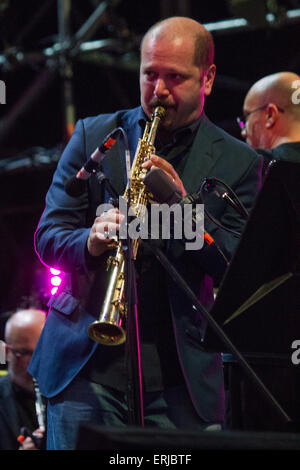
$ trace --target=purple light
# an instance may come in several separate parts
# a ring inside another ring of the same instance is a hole
[[[50,268],[51,275],[52,274],[55,276],[61,274],[61,271],[57,269],[53,268]]]
[[[50,291],[51,295],[54,295],[58,293],[61,286],[62,286],[64,274],[61,270],[57,269],[58,268],[49,267],[50,275],[49,281],[50,283]]]
[[[56,287],[60,286],[60,285],[62,281],[62,279],[58,276],[53,276],[50,281],[52,285]]]

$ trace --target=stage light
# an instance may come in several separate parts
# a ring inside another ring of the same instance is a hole
[[[51,275],[52,274],[55,276],[60,274],[62,272],[59,270],[54,268],[50,268]]]
[[[52,267],[48,270],[50,270],[50,282],[51,286],[50,287],[50,291],[51,295],[54,295],[58,293],[60,287],[62,286],[63,276],[64,273],[58,269],[56,268],[52,268]]]
[[[51,295],[55,295],[57,293],[58,289],[58,287],[53,287],[50,292],[51,292]]]

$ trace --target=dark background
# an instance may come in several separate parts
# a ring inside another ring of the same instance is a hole
[[[27,0],[23,2],[15,0],[0,1],[0,79],[6,83],[6,104],[0,105],[0,314],[4,317],[10,310],[29,302],[28,297],[35,297],[44,307],[48,298],[47,280],[48,272],[35,255],[33,247],[33,234],[44,206],[44,198],[62,148],[66,142],[65,108],[68,101],[73,105],[76,119],[87,116],[138,105],[139,101],[138,68],[140,38],[147,28],[161,18],[174,15],[190,16],[205,24],[238,17],[248,18],[248,26],[237,29],[212,30],[216,48],[215,62],[217,66],[217,74],[213,94],[206,101],[206,112],[210,119],[235,136],[240,137],[234,117],[241,113],[244,96],[253,82],[265,75],[284,70],[300,73],[299,39],[300,35],[300,16],[293,21],[286,19],[285,12],[300,8],[300,2],[296,0],[286,1],[242,0],[201,2],[197,0],[153,0],[149,1],[129,0],[110,2],[72,0],[68,24],[71,40],[100,4],[110,4],[100,18],[94,32],[86,37],[84,42],[102,40],[101,46],[88,54],[73,50],[67,62],[73,72],[67,81],[63,59],[65,55],[54,54],[46,56],[45,49],[59,42],[58,12],[63,10],[60,2]],[[275,21],[271,24],[264,20],[267,12],[275,14]],[[71,97],[67,98],[66,87],[71,91]]]

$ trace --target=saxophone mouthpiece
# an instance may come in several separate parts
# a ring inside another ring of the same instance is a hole
[[[159,117],[161,119],[165,116],[166,112],[166,109],[165,108],[161,106],[157,106],[154,111],[153,116],[154,117]]]

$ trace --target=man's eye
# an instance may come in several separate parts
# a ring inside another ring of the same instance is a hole
[[[174,74],[170,74],[170,78],[175,81],[182,81],[184,80],[184,76],[180,74],[176,73],[172,73]]]
[[[155,72],[151,71],[145,71],[144,73],[147,78],[148,79],[150,80],[155,78]]]

